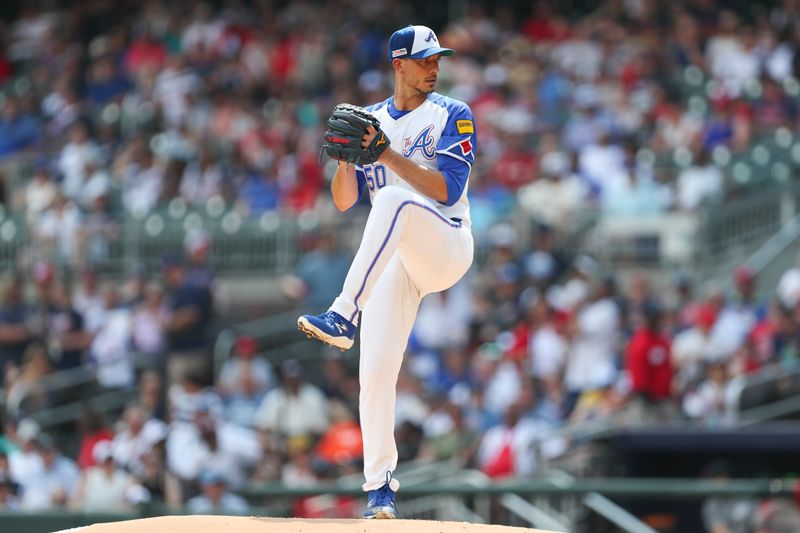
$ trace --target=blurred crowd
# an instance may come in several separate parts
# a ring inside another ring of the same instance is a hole
[[[770,300],[755,299],[756,276],[744,265],[734,269],[735,291],[727,294],[716,283],[697,285],[687,275],[677,275],[669,287],[653,286],[644,275],[633,275],[623,285],[586,254],[571,258],[553,244],[552,231],[540,227],[530,244],[521,241],[510,224],[494,227],[487,263],[450,290],[424,298],[397,385],[396,434],[401,461],[452,461],[496,479],[534,477],[556,464],[588,475],[602,473],[592,465],[573,461],[583,434],[569,432],[599,421],[605,428],[692,421],[699,426],[720,427],[737,422],[739,381],[768,365],[796,365],[800,358],[800,264],[784,273]],[[159,352],[130,352],[97,376],[96,394],[135,385],[135,394],[119,419],[106,419],[86,406],[76,431],[78,446],[63,445],[28,416],[65,400],[51,395],[41,380],[54,371],[57,342],[44,343],[37,337],[25,346],[19,366],[12,358],[5,364],[5,421],[0,439],[0,500],[9,509],[40,510],[52,508],[130,510],[149,505],[228,513],[248,512],[248,503],[235,492],[277,481],[288,487],[313,487],[329,480],[360,479],[361,436],[358,421],[358,377],[356,356],[325,348],[320,359],[304,364],[293,359],[261,357],[271,342],[240,334],[229,358],[212,380],[208,352],[187,349],[168,334]],[[330,287],[305,282],[303,276],[328,269],[343,278],[348,255],[327,233],[298,268],[298,276],[286,284],[304,286],[304,303],[326,297]],[[361,508],[351,497],[331,501],[308,498],[284,503],[284,511],[300,516],[351,516]],[[112,324],[138,312],[140,303],[122,303],[102,321]],[[76,331],[93,340],[86,349],[72,348],[94,362],[98,334],[78,325]],[[187,279],[185,263],[165,264],[165,275]],[[166,304],[159,308],[167,317],[182,313]],[[250,504],[268,505],[276,502],[251,495]],[[165,300],[170,302],[180,291],[170,290]],[[127,375],[125,382],[106,378]]]
[[[0,508],[122,510],[150,504],[188,507],[194,512],[246,513],[248,503],[235,493],[251,484],[279,481],[289,487],[306,487],[361,472],[355,361],[330,351],[312,372],[295,360],[265,361],[258,340],[242,336],[218,376],[211,376],[209,326],[214,320],[214,276],[208,266],[209,236],[188,233],[183,251],[164,259],[157,272],[135,269],[124,283],[101,284],[91,262],[104,256],[126,222],[160,209],[177,199],[198,210],[218,202],[245,215],[331,211],[325,180],[331,171],[317,157],[327,111],[338,102],[370,103],[384,99],[392,89],[385,42],[396,20],[413,20],[400,3],[292,2],[279,9],[270,3],[117,2],[101,0],[50,10],[47,3],[26,2],[2,30],[0,156],[4,169],[3,207],[24,215],[33,244],[59,265],[36,259],[4,283],[0,313],[0,349],[6,417],[0,442]],[[560,13],[558,3],[541,0],[517,5],[474,2],[438,32],[443,42],[460,52],[443,63],[439,90],[469,103],[476,115],[480,156],[470,178],[473,227],[488,252],[467,278],[451,290],[424,299],[398,384],[397,435],[401,461],[454,459],[494,477],[535,475],[542,463],[568,456],[572,444],[557,429],[591,420],[658,421],[693,419],[709,425],[731,422],[738,379],[769,364],[794,361],[800,354],[800,266],[785,273],[773,300],[755,300],[753,271],[737,267],[733,294],[678,273],[666,289],[637,274],[623,283],[592,259],[561,247],[582,211],[593,208],[610,217],[695,209],[727,198],[730,183],[711,155],[745,151],[765,133],[798,131],[797,101],[785,81],[796,76],[800,5],[790,0],[736,14],[716,0],[607,1],[580,18]],[[88,363],[95,368],[98,393],[136,386],[136,397],[116,421],[85,410],[76,454],[25,415],[64,402],[41,386],[48,374]],[[289,295],[311,306],[328,306],[346,272],[349,258],[335,232],[324,233],[283,286]],[[293,501],[297,516],[353,515],[354,501],[311,499]],[[679,83],[689,71],[714,82],[703,107],[685,96]],[[522,214],[532,231],[504,222],[511,212]],[[656,163],[678,154],[686,164],[666,168]]]

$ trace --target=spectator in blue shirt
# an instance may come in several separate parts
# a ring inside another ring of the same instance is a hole
[[[280,203],[280,190],[273,176],[267,172],[261,173],[257,171],[251,171],[239,191],[238,198],[239,203],[247,212],[251,216],[259,216],[265,212],[276,210]]]
[[[6,156],[22,150],[30,146],[39,140],[39,125],[37,119],[32,115],[23,112],[15,98],[9,97],[6,101],[4,106],[0,115],[0,157]]]
[[[343,283],[349,269],[350,257],[340,248],[334,230],[323,230],[318,237],[313,250],[304,254],[295,271],[295,275],[284,278],[284,290],[290,297],[301,302],[306,306],[313,308],[323,308],[338,295],[338,284]]]
[[[3,291],[2,300],[0,304],[0,368],[4,368],[7,361],[12,361],[18,364],[22,362],[22,355],[33,336],[27,324],[32,314],[30,308],[23,300],[21,280],[13,279],[8,281]]]
[[[212,318],[212,302],[209,289],[191,284],[187,278],[186,267],[179,259],[167,258],[162,265],[167,292],[168,318],[165,325],[165,332],[168,346],[167,365],[167,375],[170,383],[180,382],[190,374],[203,381],[208,378],[210,370],[206,351],[209,340],[209,328]]]
[[[98,105],[102,105],[114,100],[121,98],[132,86],[125,76],[119,72],[117,67],[109,56],[105,56],[100,58],[92,64],[89,70],[87,83],[85,89],[86,95],[91,103]]]

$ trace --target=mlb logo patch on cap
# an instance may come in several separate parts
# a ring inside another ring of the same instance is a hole
[[[389,40],[389,59],[401,58],[420,59],[439,54],[446,56],[454,55],[455,51],[451,49],[441,47],[437,37],[433,30],[425,26],[408,26],[393,33]]]

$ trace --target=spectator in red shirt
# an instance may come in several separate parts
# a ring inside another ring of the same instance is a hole
[[[661,311],[659,307],[651,303],[644,306],[643,312],[644,324],[635,331],[627,347],[626,360],[626,365],[631,381],[631,394],[639,396],[652,403],[658,403],[671,398],[672,368],[670,360],[670,342],[660,329]]]
[[[522,30],[523,35],[529,39],[532,43],[538,43],[560,41],[567,37],[569,33],[569,28],[567,22],[555,11],[551,2],[544,0],[539,0],[533,4],[529,18],[523,23]]]
[[[134,78],[145,68],[150,68],[157,72],[166,64],[167,54],[166,46],[149,30],[145,30],[129,47],[124,58],[124,70]]]
[[[78,465],[82,471],[96,464],[94,453],[94,448],[97,443],[104,441],[110,441],[114,438],[111,430],[107,427],[103,418],[100,414],[87,407],[83,412],[79,423],[79,427],[82,434],[80,446],[77,459]]]
[[[491,171],[495,182],[505,187],[509,190],[514,191],[534,180],[538,174],[538,161],[533,152],[527,145],[525,135],[518,133],[508,133],[504,139],[506,148],[500,156],[492,166]]]

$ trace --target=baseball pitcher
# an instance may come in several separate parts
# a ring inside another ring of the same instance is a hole
[[[351,347],[357,327],[361,326],[360,383],[360,419],[364,444],[364,490],[369,493],[364,518],[397,518],[395,495],[400,483],[392,475],[399,459],[394,438],[396,392],[395,387],[405,349],[422,296],[450,288],[465,274],[474,259],[467,188],[476,146],[475,122],[470,108],[464,103],[433,92],[440,72],[440,59],[456,52],[440,46],[436,34],[426,26],[407,26],[390,36],[388,54],[395,76],[394,95],[365,109],[344,103],[335,108],[328,122],[324,150],[340,162],[330,188],[336,208],[345,212],[357,204],[364,190],[368,190],[372,206],[360,245],[340,293],[326,313],[300,316],[297,327],[309,336],[345,350]]]

